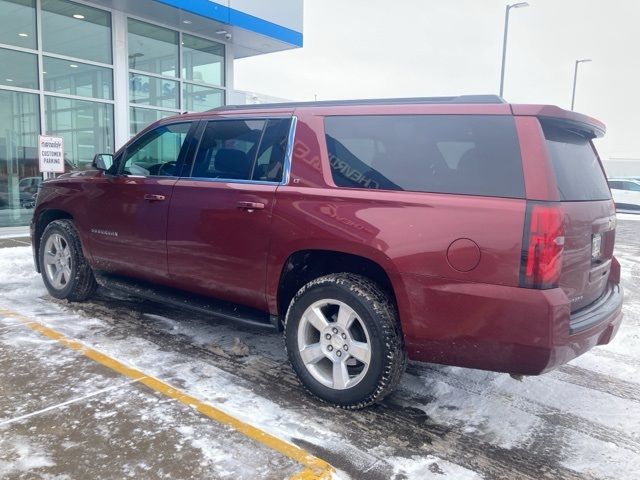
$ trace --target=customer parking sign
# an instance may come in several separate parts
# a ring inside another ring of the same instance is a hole
[[[41,173],[49,172],[52,173],[64,173],[65,169],[64,160],[64,143],[63,138],[41,135],[39,137],[39,167]]]

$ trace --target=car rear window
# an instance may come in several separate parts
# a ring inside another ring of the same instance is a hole
[[[325,118],[325,131],[333,180],[339,187],[477,195],[486,196],[524,198],[524,185],[521,158],[513,118],[509,116],[449,115],[360,115],[356,116],[337,116]]]
[[[602,169],[597,155],[591,143],[590,139],[555,122],[549,121],[541,121],[547,147],[551,159],[561,200],[570,201],[607,200],[611,197],[605,174]]]

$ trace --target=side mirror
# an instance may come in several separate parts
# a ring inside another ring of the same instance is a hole
[[[93,159],[92,166],[98,170],[105,172],[111,168],[113,164],[114,156],[111,154],[96,154]]]

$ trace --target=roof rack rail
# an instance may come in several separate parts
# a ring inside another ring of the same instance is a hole
[[[461,95],[459,96],[432,97],[394,98],[370,99],[340,100],[296,102],[271,103],[240,105],[228,105],[215,108],[208,111],[217,111],[228,110],[278,108],[315,107],[345,106],[372,105],[394,105],[417,104],[500,104],[506,103],[502,98],[497,95]]]

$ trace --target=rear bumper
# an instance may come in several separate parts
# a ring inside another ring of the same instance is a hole
[[[591,305],[571,315],[569,300],[561,289],[540,290],[494,285],[459,283],[413,275],[403,275],[406,296],[401,296],[398,301],[409,357],[414,360],[534,376],[566,363],[596,346],[608,343],[615,336],[622,319],[623,290],[618,284],[611,283],[603,296]]]

